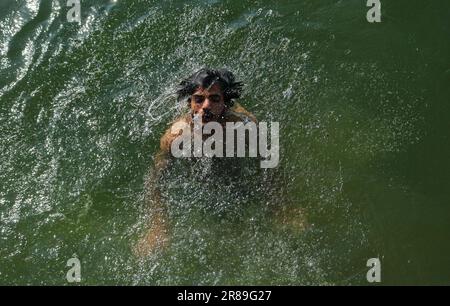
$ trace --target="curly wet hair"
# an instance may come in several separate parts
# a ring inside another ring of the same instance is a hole
[[[235,81],[235,77],[233,73],[226,69],[218,69],[202,68],[184,80],[180,83],[176,92],[178,96],[178,101],[180,101],[187,98],[187,102],[190,103],[190,96],[200,87],[209,88],[215,84],[219,84],[224,98],[224,102],[227,107],[233,106],[234,100],[241,96],[243,84],[242,82]]]

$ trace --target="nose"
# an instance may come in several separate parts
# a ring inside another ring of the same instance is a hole
[[[205,99],[202,105],[202,109],[205,110],[210,110],[211,104],[211,103],[209,99],[210,98],[205,98]]]

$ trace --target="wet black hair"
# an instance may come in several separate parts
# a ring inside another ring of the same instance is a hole
[[[226,69],[216,69],[202,68],[181,82],[176,92],[178,96],[178,102],[188,97],[188,104],[190,101],[190,97],[199,87],[208,88],[218,83],[223,93],[225,105],[229,107],[233,106],[234,100],[240,97],[242,90],[243,82],[235,82],[235,77],[233,73]]]

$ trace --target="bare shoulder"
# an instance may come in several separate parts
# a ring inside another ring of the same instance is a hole
[[[230,116],[232,117],[233,121],[241,121],[246,122],[251,121],[257,123],[257,121],[256,117],[252,113],[247,110],[240,104],[236,102],[235,102],[233,106],[229,109]]]

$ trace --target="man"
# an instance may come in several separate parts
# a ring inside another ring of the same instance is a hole
[[[195,119],[203,125],[213,121],[219,123],[225,131],[227,122],[240,122],[247,123],[252,122],[256,123],[256,119],[254,115],[245,110],[242,106],[235,102],[234,99],[239,98],[242,90],[242,82],[236,82],[233,74],[229,70],[224,70],[201,69],[182,82],[177,92],[179,101],[186,99],[190,109],[189,113],[176,120],[166,132],[161,139],[161,150],[158,159],[166,158],[171,155],[171,148],[172,142],[182,133],[176,126],[190,126],[194,129],[194,121]],[[203,139],[208,135],[202,135]]]
[[[182,133],[182,129],[173,128],[181,125],[188,126],[194,129],[196,118],[200,119],[203,125],[213,122],[219,123],[225,131],[227,123],[241,123],[257,122],[255,116],[233,100],[240,97],[242,89],[242,82],[236,82],[233,74],[227,70],[221,70],[201,69],[182,82],[177,92],[179,101],[186,99],[190,110],[188,114],[182,116],[174,121],[161,138],[160,149],[155,158],[155,166],[148,182],[147,193],[150,197],[151,211],[150,229],[139,242],[135,250],[138,255],[145,255],[167,244],[169,239],[169,230],[167,212],[162,200],[160,190],[155,186],[161,174],[172,158],[172,144]],[[287,205],[274,209],[275,227],[286,226],[296,230],[302,230],[306,223],[301,209]],[[271,191],[278,192],[275,182],[266,182]],[[230,164],[220,164],[228,169],[223,175],[230,175]],[[237,164],[235,159],[231,164]],[[279,202],[280,196],[274,202]],[[244,140],[247,144],[249,138]]]
[[[160,141],[160,149],[155,158],[155,168],[150,178],[147,188],[151,198],[152,210],[152,214],[149,231],[139,242],[135,250],[139,255],[145,255],[158,248],[164,247],[168,243],[169,237],[169,228],[167,222],[166,209],[162,203],[160,191],[155,185],[161,173],[167,166],[172,156],[171,146],[175,139],[180,136],[181,130],[174,129],[175,126],[183,124],[194,128],[194,118],[198,118],[202,124],[206,124],[210,122],[218,122],[225,130],[227,122],[241,122],[245,123],[252,122],[256,122],[256,117],[233,100],[240,97],[242,89],[242,82],[236,82],[233,74],[227,70],[201,69],[180,83],[180,86],[177,92],[178,96],[178,101],[186,100],[190,110],[188,114],[182,116],[174,121],[169,129],[165,132]]]

